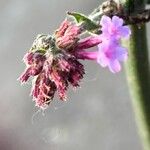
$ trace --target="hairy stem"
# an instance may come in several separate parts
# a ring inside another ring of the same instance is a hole
[[[128,43],[129,54],[129,58],[126,64],[126,69],[128,84],[130,89],[131,97],[136,118],[137,124],[139,128],[139,133],[143,141],[144,150],[150,150],[150,100],[149,85],[148,58],[148,53],[146,43],[146,30],[144,25],[140,30],[137,26],[132,26],[132,35],[130,40]]]
[[[144,25],[139,29],[137,25],[132,25],[131,27],[132,33],[132,35],[130,39],[127,43],[129,52],[129,58],[126,64],[126,71],[127,79],[131,95],[131,97],[135,114],[137,124],[139,129],[139,133],[141,137],[143,144],[143,149],[146,150],[150,150],[150,90],[149,68],[148,57],[148,52],[146,34],[146,26]],[[140,9],[143,9],[144,7],[145,2],[141,0],[126,0],[125,2],[125,6],[128,13],[132,13],[136,12]]]

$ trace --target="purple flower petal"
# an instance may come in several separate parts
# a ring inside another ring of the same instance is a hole
[[[111,18],[105,15],[103,15],[101,19],[100,24],[102,26],[109,26],[111,23]]]
[[[127,26],[122,26],[118,28],[118,32],[120,35],[121,36],[125,38],[129,38],[130,34],[131,36],[131,31],[129,27]]]
[[[116,58],[121,61],[123,61],[127,60],[128,56],[128,53],[126,48],[122,47],[117,47],[116,50]]]
[[[97,63],[99,63],[102,67],[106,67],[109,63],[109,59],[105,56],[105,54],[100,51],[99,50],[99,54],[97,58]]]
[[[129,27],[127,26],[123,26],[123,19],[118,17],[119,16],[113,16],[112,19],[107,16],[104,15],[101,20],[99,24],[103,27],[101,29],[102,33],[100,36],[103,42],[98,45],[99,52],[97,57],[97,61],[102,67],[106,67],[108,66],[111,72],[115,73],[120,71],[121,70],[121,66],[119,62],[120,61],[124,61],[127,59],[128,55],[127,49],[121,46],[119,45],[121,45],[120,41],[122,37],[127,38],[131,35],[131,31]]]
[[[113,16],[112,21],[112,23],[116,28],[122,26],[123,24],[123,19],[120,18],[116,16]]]
[[[118,60],[113,60],[112,62],[111,60],[108,66],[109,68],[112,73],[116,73],[120,71],[121,69],[121,68],[120,64]]]
[[[102,36],[103,38],[109,40],[107,39],[113,38],[117,40],[120,40],[122,37],[129,38],[129,37],[131,33],[130,28],[127,26],[123,26],[123,19],[122,19],[117,16],[113,16],[112,20],[107,16],[103,16],[100,22],[100,24],[102,27],[101,26]]]

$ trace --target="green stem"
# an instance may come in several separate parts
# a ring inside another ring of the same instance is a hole
[[[132,25],[131,28],[132,31],[132,35],[129,41],[127,42],[128,46],[129,54],[129,58],[126,64],[126,73],[132,101],[136,119],[137,125],[139,129],[139,133],[141,137],[143,144],[143,149],[146,150],[150,150],[150,90],[149,68],[148,57],[148,52],[146,34],[146,26],[144,25],[139,29],[137,25]],[[140,0],[126,0],[125,5],[126,6],[130,8],[129,11],[133,11],[136,12],[136,7],[135,3],[141,6],[141,9],[144,8],[144,1]],[[138,8],[139,10],[139,6],[138,5]]]
[[[136,119],[138,127],[139,127],[139,133],[143,141],[144,150],[150,150],[150,105],[149,82],[148,63],[148,53],[146,43],[146,30],[144,25],[140,30],[137,26],[133,26],[131,27],[132,31],[132,35],[130,41],[128,42],[129,58],[126,64],[126,68],[127,78],[130,90],[131,96],[132,101]]]

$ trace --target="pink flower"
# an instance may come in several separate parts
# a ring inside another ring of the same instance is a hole
[[[103,42],[104,43],[98,45],[99,51],[97,59],[97,62],[103,67],[109,67],[110,71],[114,73],[118,72],[122,69],[121,68],[119,61],[125,61],[127,59],[128,55],[127,49],[120,46],[114,42],[110,41],[107,41]]]
[[[79,35],[80,37],[81,30],[79,27],[66,20],[62,23],[58,30],[55,32],[54,36],[46,35],[41,35],[36,39],[31,48],[29,52],[25,55],[24,60],[26,67],[24,72],[19,79],[22,83],[27,82],[30,77],[33,78],[31,94],[36,104],[36,106],[42,109],[46,109],[47,107],[53,99],[57,91],[60,100],[66,101],[67,95],[67,91],[70,85],[74,87],[78,87],[81,79],[82,79],[84,74],[85,74],[84,67],[79,61],[78,59],[89,60],[93,60],[99,63],[103,67],[108,67],[111,72],[115,73],[121,71],[120,61],[125,61],[128,56],[127,49],[121,46],[120,41],[122,37],[129,37],[131,33],[130,29],[126,26],[123,26],[123,20],[115,15],[112,19],[106,16],[103,16],[100,23],[102,31],[102,35],[93,35],[84,39],[80,40]],[[87,49],[91,48],[98,45],[98,51],[87,51]]]
[[[105,16],[102,16],[100,23],[100,24],[102,28],[101,29],[102,33],[101,36],[106,39],[110,40],[110,38],[115,38],[113,39],[119,40],[123,37],[124,38],[129,38],[129,37],[131,33],[131,31],[129,27],[127,26],[123,26],[123,19],[118,17],[119,16],[113,16],[112,19],[110,17],[103,15]]]
[[[100,36],[94,35],[83,39],[79,41],[77,47],[76,45],[75,50],[73,54],[74,56],[75,54],[76,58],[80,59],[95,60],[97,59],[98,53],[97,51],[91,52],[89,51],[85,51],[89,48],[93,48],[92,47],[96,46],[102,42],[102,40]]]
[[[102,38],[100,36],[94,35],[83,39],[79,41],[76,47],[75,46],[76,51],[78,50],[82,51],[81,50],[90,48],[96,46],[102,42]]]
[[[120,71],[121,70],[121,66],[119,62],[120,61],[124,61],[127,59],[128,55],[127,49],[121,46],[120,47],[121,43],[120,42],[121,38],[129,38],[129,37],[131,33],[130,28],[126,26],[123,26],[123,19],[120,18],[116,16],[113,16],[111,20],[111,18],[107,16],[103,16],[100,22],[102,33],[100,36],[103,40],[101,41],[103,42],[98,45],[99,53],[97,57],[97,62],[103,67],[107,67],[109,68],[111,72],[115,73]]]
[[[131,32],[129,27],[125,26],[123,26],[123,20],[120,18],[116,16],[113,16],[111,20],[111,18],[107,16],[103,16],[100,22],[102,33],[101,35],[97,36],[92,36],[83,40],[79,41],[77,48],[79,48],[79,50],[75,52],[77,58],[80,59],[95,60],[103,67],[107,67],[109,68],[111,72],[115,73],[120,71],[121,69],[120,61],[124,61],[127,59],[128,55],[127,49],[121,46],[121,42],[120,41],[122,37],[127,38],[130,36]],[[88,48],[98,45],[98,53],[97,51],[93,52],[88,52],[84,49]]]
[[[122,47],[117,43],[113,41],[103,41],[103,43],[101,43],[98,45],[99,51],[86,51],[84,50],[80,51],[76,51],[76,56],[78,59],[89,60],[94,60],[98,63],[103,67],[109,67],[110,71],[114,73],[120,72],[121,68],[119,61],[125,61],[127,59],[128,55],[127,49],[123,47]]]
[[[84,59],[89,60],[97,60],[98,54],[98,52],[97,51],[91,52],[92,51],[89,52],[88,50],[88,52],[84,50],[80,51],[77,51],[75,54],[78,59],[81,59],[86,60]]]

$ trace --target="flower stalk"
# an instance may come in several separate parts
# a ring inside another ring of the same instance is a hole
[[[130,41],[128,41],[129,58],[126,64],[126,74],[129,87],[129,90],[131,94],[131,99],[133,104],[133,108],[135,113],[136,121],[139,129],[139,133],[141,137],[143,142],[144,150],[150,150],[150,97],[149,88],[150,90],[149,81],[149,75],[148,56],[148,52],[146,40],[146,29],[145,25],[143,25],[140,30],[137,26],[131,26],[132,31],[132,35],[130,39]],[[142,41],[141,39],[142,36]]]

